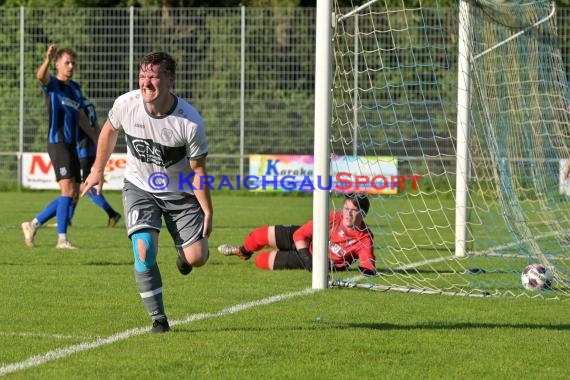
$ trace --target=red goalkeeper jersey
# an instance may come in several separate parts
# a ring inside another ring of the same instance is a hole
[[[360,225],[350,229],[344,227],[342,221],[342,211],[331,212],[329,216],[329,247],[328,254],[329,260],[336,269],[346,269],[357,260],[359,260],[359,266],[365,269],[375,271],[375,258],[373,244],[373,233],[363,221]],[[312,254],[312,245],[313,221],[311,220],[299,228],[293,235],[293,240],[296,242],[301,241],[310,242],[309,248]]]

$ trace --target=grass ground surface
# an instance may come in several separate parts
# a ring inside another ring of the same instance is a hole
[[[215,211],[214,230],[210,240],[211,256],[208,264],[183,278],[176,270],[174,249],[167,233],[161,235],[158,259],[163,277],[165,303],[172,325],[172,333],[157,336],[148,333],[150,322],[135,288],[131,248],[122,224],[113,229],[106,228],[106,215],[88,200],[82,200],[69,233],[71,241],[80,248],[73,251],[55,250],[56,232],[52,227],[40,230],[35,248],[25,247],[19,227],[21,222],[30,219],[57,194],[53,192],[2,192],[0,198],[2,213],[0,224],[3,252],[0,256],[1,283],[0,376],[12,379],[319,379],[341,378],[346,379],[567,379],[570,374],[570,305],[567,301],[521,298],[475,298],[378,292],[359,289],[334,289],[311,291],[311,273],[300,271],[267,272],[256,269],[252,262],[219,255],[215,248],[224,242],[239,243],[250,229],[265,224],[301,223],[312,216],[310,197],[214,194]],[[105,194],[114,206],[121,210],[120,192],[110,192]]]

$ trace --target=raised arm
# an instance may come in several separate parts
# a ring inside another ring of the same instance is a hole
[[[57,48],[55,44],[49,45],[46,53],[46,57],[38,69],[36,75],[37,79],[44,85],[46,85],[49,83],[50,79],[49,67],[51,62],[55,56],[57,51]]]

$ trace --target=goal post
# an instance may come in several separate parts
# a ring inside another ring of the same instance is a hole
[[[470,124],[469,114],[470,104],[471,78],[470,67],[470,46],[468,42],[471,38],[469,33],[470,29],[470,15],[468,2],[464,0],[460,0],[458,10],[458,37],[457,110],[457,142],[456,165],[456,187],[455,220],[455,256],[460,257],[466,256],[467,252],[468,190],[470,163],[468,146],[470,133],[469,134]]]
[[[321,178],[325,187],[314,190],[313,197],[313,257],[312,288],[317,289],[325,289],[328,284],[328,230],[329,200],[328,181],[330,170],[330,149],[329,145],[332,104],[330,93],[332,81],[332,26],[333,19],[332,0],[317,1],[316,39],[315,74],[315,105],[314,172],[315,178]]]
[[[559,47],[554,5],[549,1],[462,0],[445,7],[435,0],[428,6],[403,1],[373,0],[353,3],[349,8],[327,0],[317,2],[317,34],[315,84],[315,175],[325,179],[341,168],[349,168],[352,175],[371,179],[361,190],[369,193],[371,206],[365,221],[373,234],[378,276],[362,276],[355,265],[348,272],[327,271],[328,211],[342,208],[342,198],[334,192],[316,190],[313,198],[314,250],[313,287],[340,286],[430,294],[564,298],[570,296],[570,185],[561,172],[570,152],[570,93],[566,70]],[[521,286],[521,272],[529,263],[542,262],[555,276],[551,287],[543,292],[530,292]],[[385,178],[385,183],[374,182],[373,178]]]

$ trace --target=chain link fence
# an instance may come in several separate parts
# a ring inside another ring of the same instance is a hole
[[[152,51],[163,50],[173,55],[178,61],[176,94],[190,101],[202,114],[206,123],[209,142],[209,172],[213,175],[235,175],[247,173],[247,160],[250,154],[312,154],[313,148],[315,48],[315,9],[311,8],[174,8],[152,9],[130,8],[95,9],[35,8],[0,8],[0,32],[4,53],[0,58],[0,182],[15,183],[19,176],[19,157],[22,152],[46,152],[48,115],[44,98],[34,75],[50,43],[73,48],[78,54],[78,67],[74,79],[81,83],[84,93],[96,107],[102,125],[116,96],[138,87],[137,63],[142,56]],[[560,49],[569,73],[570,67],[570,9],[558,9],[557,16]],[[121,139],[115,152],[126,152],[125,143]],[[404,155],[422,154],[408,151]],[[449,51],[456,51],[451,45]]]

